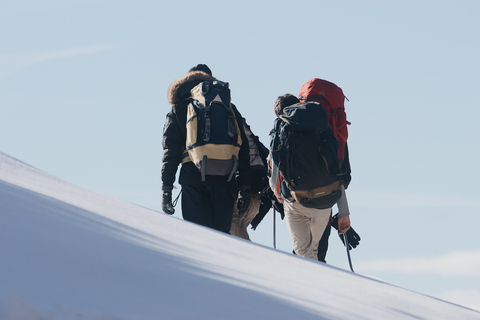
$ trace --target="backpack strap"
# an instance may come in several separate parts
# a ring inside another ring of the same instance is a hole
[[[236,156],[234,155],[233,154],[232,159],[234,163],[232,171],[229,176],[227,180],[227,182],[230,182],[233,177],[233,176],[236,171],[238,167],[238,160]]]
[[[208,156],[204,155],[202,160],[201,173],[201,181],[206,181],[206,176],[205,171],[206,173],[206,167],[207,157]]]
[[[321,100],[319,101],[320,103],[324,102],[329,105],[330,104],[325,97],[324,97],[320,95],[310,95],[306,97],[302,96],[300,96],[298,97],[301,102],[312,101],[316,101]]]
[[[188,163],[186,162],[190,162],[192,161],[190,157],[187,149],[185,149],[182,153],[182,154],[181,164]]]
[[[209,141],[211,136],[211,126],[210,109],[210,105],[205,107],[205,124],[203,138],[204,141]]]
[[[231,138],[235,137],[236,133],[237,133],[235,123],[236,119],[232,111],[231,107],[229,107],[225,106],[227,110],[229,116],[228,121],[228,134]]]

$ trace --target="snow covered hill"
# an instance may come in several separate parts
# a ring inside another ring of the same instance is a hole
[[[223,319],[476,319],[480,319],[479,312],[312,261],[284,253],[189,223],[185,221],[90,191],[65,182],[0,152],[0,320],[56,320],[73,319],[92,320]]]

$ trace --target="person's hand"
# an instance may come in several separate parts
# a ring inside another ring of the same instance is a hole
[[[339,235],[341,235],[345,233],[350,227],[350,220],[349,216],[344,216],[346,217],[338,217],[338,231]]]
[[[250,204],[250,200],[251,196],[250,195],[249,190],[240,190],[238,195],[237,202],[237,207],[239,215],[241,216],[246,213]]]
[[[162,197],[162,209],[164,213],[171,215],[173,215],[175,211],[172,202],[172,195],[171,191],[164,191]]]
[[[348,242],[349,246],[349,250],[358,246],[361,239],[361,238],[355,230],[350,226],[350,228],[344,233],[347,237]],[[334,228],[338,230],[338,215],[334,215],[331,224]],[[345,241],[343,235],[339,233],[339,236],[343,244],[345,245]]]

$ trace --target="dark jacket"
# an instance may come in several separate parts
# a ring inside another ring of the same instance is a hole
[[[173,82],[168,91],[168,98],[172,106],[168,114],[164,128],[163,139],[162,143],[164,149],[162,171],[163,190],[168,191],[172,190],[178,166],[182,160],[182,154],[186,148],[186,130],[187,110],[188,104],[192,101],[190,90],[203,81],[213,81],[217,79],[203,72],[195,71],[197,72],[190,72]],[[249,168],[249,154],[248,143],[241,121],[242,117],[234,105],[231,105],[240,128],[242,143],[239,154],[239,161],[238,172],[236,180],[239,187],[249,188],[250,181]],[[183,164],[180,172],[179,183],[182,185],[198,185],[202,184],[200,172],[192,161]],[[206,175],[206,182],[209,183],[227,184],[227,176],[210,176]]]
[[[267,158],[269,153],[269,149],[264,146],[259,139],[252,131],[249,125],[247,124],[246,119],[243,119],[244,127],[245,132],[249,141],[250,167],[250,171],[251,187],[250,192],[254,194],[258,193],[269,187],[267,169]]]

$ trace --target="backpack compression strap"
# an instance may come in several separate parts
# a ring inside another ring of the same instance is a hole
[[[234,138],[237,132],[236,133],[235,121],[235,117],[230,107],[228,107],[223,103],[220,104],[226,109],[228,116],[228,134],[230,138]],[[210,111],[212,104],[208,105],[210,106],[205,107],[205,126],[204,130],[203,139],[205,141],[209,141],[211,136],[211,122]]]

